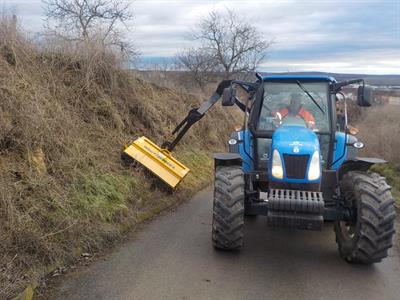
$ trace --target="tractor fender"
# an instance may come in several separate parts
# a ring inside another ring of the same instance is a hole
[[[235,131],[230,134],[230,139],[232,140],[236,140],[236,143],[229,143],[228,141],[228,145],[229,153],[235,153],[239,154],[240,152],[240,148],[239,144],[243,143],[243,141],[241,139],[240,135],[238,131]]]
[[[220,166],[234,166],[232,165],[241,166],[242,164],[242,159],[239,153],[214,153],[213,157],[214,159],[214,165],[215,167]]]
[[[338,177],[340,181],[342,177],[345,173],[346,173],[350,171],[367,171],[372,165],[377,164],[383,164],[388,162],[384,160],[379,158],[361,157],[355,157],[353,158],[348,160],[343,163],[338,170]]]

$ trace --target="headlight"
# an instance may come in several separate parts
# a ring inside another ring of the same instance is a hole
[[[364,148],[364,143],[360,142],[356,142],[353,144],[353,148],[354,147],[358,149],[360,149]]]
[[[283,179],[283,170],[281,158],[279,152],[275,149],[273,152],[272,166],[272,170],[271,172],[273,177],[277,178],[278,179]]]
[[[236,145],[237,144],[237,140],[235,139],[230,139],[228,142],[229,145]]]
[[[312,157],[308,173],[308,180],[315,180],[319,178],[321,173],[320,168],[320,158],[318,150],[317,152],[316,150],[312,156]]]

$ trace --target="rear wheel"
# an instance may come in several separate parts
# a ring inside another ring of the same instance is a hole
[[[388,249],[392,247],[392,238],[395,232],[394,227],[395,214],[394,201],[390,191],[390,186],[386,183],[385,179],[378,174],[365,172],[357,172],[353,171],[344,175],[340,185],[341,194],[344,199],[346,205],[354,210],[355,218],[352,222],[336,221],[334,225],[339,251],[341,255],[346,261],[351,262],[369,264],[379,262],[388,255]]]
[[[237,250],[241,248],[243,243],[244,209],[244,176],[241,166],[218,166],[215,171],[214,194],[212,233],[212,240],[215,248],[225,250]]]

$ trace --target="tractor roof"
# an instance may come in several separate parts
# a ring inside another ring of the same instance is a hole
[[[278,81],[280,80],[288,82],[293,81],[299,80],[302,81],[324,81],[332,83],[336,82],[335,78],[325,75],[269,75],[271,76],[266,76],[262,77],[263,81]]]

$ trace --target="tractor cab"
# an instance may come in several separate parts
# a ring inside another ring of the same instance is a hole
[[[328,165],[330,144],[335,129],[332,111],[334,106],[330,92],[331,83],[336,82],[331,77],[292,77],[272,76],[264,78],[254,102],[250,115],[248,126],[252,140],[248,142],[253,144],[253,154],[254,170],[261,172],[267,172],[268,182],[268,188],[284,188],[313,190],[318,191],[320,187],[322,171]]]

